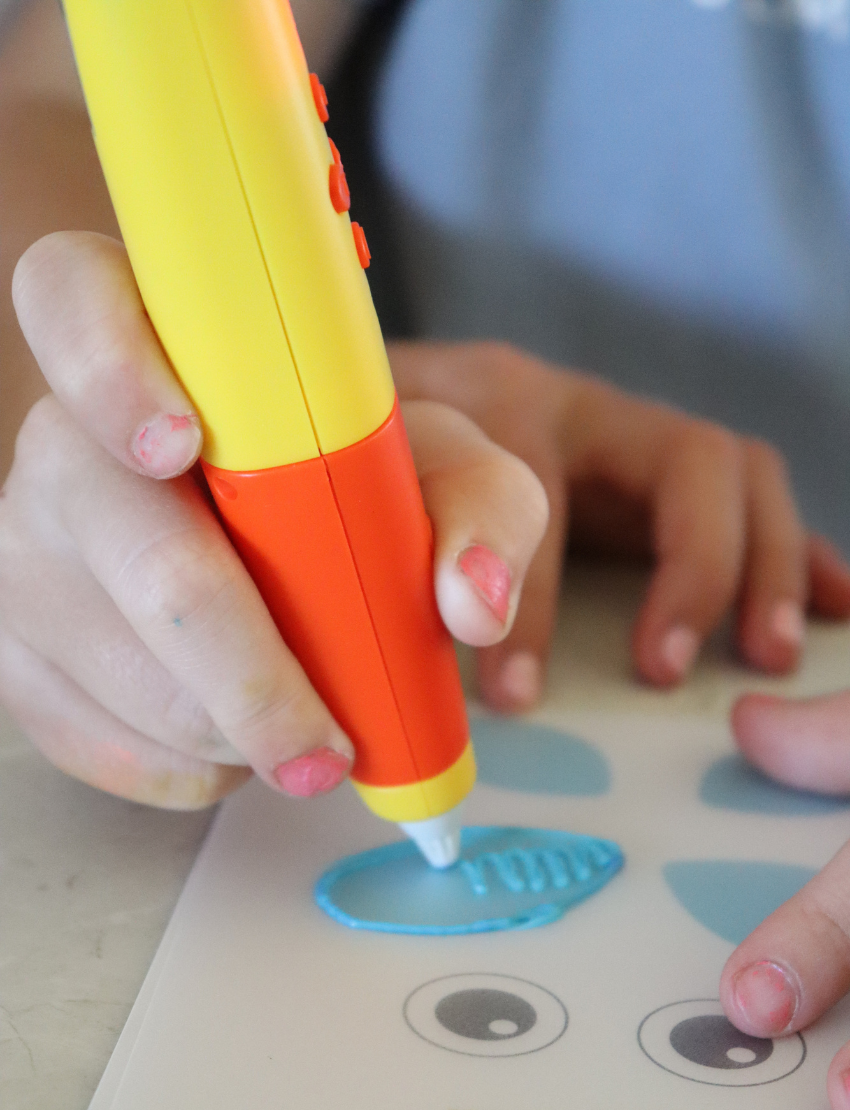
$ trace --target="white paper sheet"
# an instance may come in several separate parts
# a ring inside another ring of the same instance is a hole
[[[626,855],[625,869],[603,890],[551,926],[526,931],[447,938],[413,937],[351,931],[326,918],[313,904],[312,887],[322,870],[341,856],[396,838],[396,831],[370,816],[350,790],[310,804],[283,801],[255,782],[223,805],[184,891],[158,954],[92,1105],[92,1110],[216,1110],[305,1107],[325,1110],[549,1110],[606,1108],[826,1110],[825,1076],[830,1057],[850,1035],[850,1009],[843,1004],[792,1044],[776,1042],[765,1061],[714,1069],[678,1057],[662,1025],[716,1012],[717,980],[733,945],[696,919],[677,898],[662,871],[669,862],[750,861],[820,868],[850,835],[850,807],[821,813],[752,812],[700,800],[701,782],[733,748],[725,728],[703,721],[575,713],[545,722],[588,742],[608,763],[612,780],[607,792],[593,796],[545,796],[479,785],[469,802],[469,824],[534,824],[618,840]],[[494,1043],[446,1034],[434,1017],[434,1001],[471,986],[517,994],[537,1009],[531,1032]]]

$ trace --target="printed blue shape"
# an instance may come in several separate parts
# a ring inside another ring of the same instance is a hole
[[[470,722],[479,780],[489,785],[526,793],[573,796],[596,796],[608,792],[611,777],[606,759],[598,750],[585,741],[557,730],[513,719],[477,718]]]
[[[823,795],[791,788],[772,781],[738,755],[734,754],[720,758],[706,772],[701,782],[699,796],[709,806],[746,813],[756,813],[779,816],[818,816],[843,810],[850,806],[850,798]]]
[[[334,919],[351,928],[406,934],[440,936],[537,927],[559,919],[567,909],[599,890],[623,865],[623,853],[614,842],[555,830],[494,827],[470,827],[463,830],[461,856],[458,864],[442,872],[429,867],[411,841],[395,843],[342,859],[325,872],[315,887],[316,903]]]
[[[669,863],[663,869],[665,880],[680,903],[697,921],[722,938],[737,946],[766,917],[797,892],[817,873],[815,869],[785,864],[751,861],[701,860],[697,861],[677,861]]]

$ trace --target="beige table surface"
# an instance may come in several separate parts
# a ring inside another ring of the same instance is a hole
[[[109,797],[59,774],[33,748],[0,710],[0,1109],[8,1110],[85,1110],[136,996],[212,815],[158,812]],[[850,626],[812,626],[802,671],[790,680],[774,681],[762,679],[738,667],[722,635],[707,647],[693,680],[673,693],[659,693],[633,683],[628,658],[628,628],[640,596],[641,574],[616,568],[577,566],[568,575],[547,695],[548,707],[665,713],[722,719],[737,694],[749,688],[812,694],[850,684]]]

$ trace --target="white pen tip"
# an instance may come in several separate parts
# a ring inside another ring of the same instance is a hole
[[[401,822],[400,827],[415,843],[429,864],[436,869],[446,869],[456,863],[460,855],[461,837],[460,806],[456,806],[446,813],[434,818],[411,822]]]

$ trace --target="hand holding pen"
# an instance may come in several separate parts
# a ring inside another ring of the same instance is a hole
[[[197,415],[170,369],[143,309],[123,247],[101,235],[63,234],[40,241],[18,268],[15,293],[21,322],[54,393],[36,406],[24,426],[3,504],[3,698],[44,753],[64,770],[113,793],[163,807],[188,808],[210,804],[245,780],[249,767],[274,789],[303,796],[334,788],[349,772],[353,749],[286,647],[191,472],[202,445]],[[435,568],[439,609],[450,630],[474,645],[495,643],[510,627],[526,568],[546,522],[545,496],[531,470],[487,439],[468,419],[442,405],[417,401],[405,410],[410,437],[425,476],[424,495],[435,533]]]

